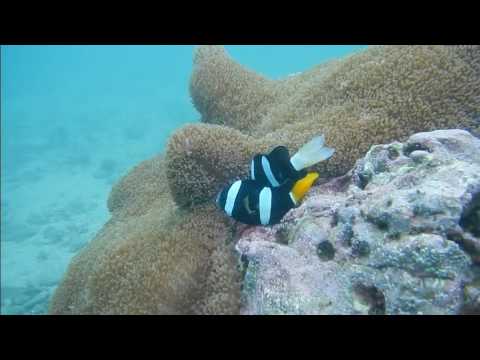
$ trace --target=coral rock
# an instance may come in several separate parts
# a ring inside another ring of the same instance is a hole
[[[373,146],[348,174],[351,183],[345,188],[325,184],[318,186],[300,207],[289,212],[282,222],[268,230],[250,231],[239,239],[235,249],[246,265],[243,292],[245,302],[241,311],[246,314],[441,314],[478,313],[480,266],[478,249],[480,225],[474,216],[480,209],[480,140],[463,130],[440,130],[412,135],[406,142]],[[412,153],[423,150],[427,153],[421,162],[412,157]]]

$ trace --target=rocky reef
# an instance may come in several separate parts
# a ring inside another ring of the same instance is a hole
[[[395,142],[390,144],[373,146],[348,174],[317,187],[303,204],[289,213],[282,223],[271,228],[250,228],[240,235],[236,247],[244,267],[243,298],[242,313],[249,314],[455,314],[480,312],[480,140],[463,130],[441,130],[413,135],[404,143]]]
[[[90,243],[76,255],[50,303],[50,314],[131,314],[344,313],[453,313],[478,311],[478,172],[478,142],[471,134],[480,134],[480,45],[465,46],[375,46],[352,56],[325,64],[284,80],[270,80],[239,65],[219,46],[202,46],[196,49],[190,91],[194,104],[202,116],[200,124],[191,124],[179,130],[170,138],[165,154],[142,162],[114,186],[107,202],[112,218]],[[213,197],[226,183],[247,175],[251,156],[280,144],[286,145],[292,153],[314,136],[324,133],[328,145],[336,149],[335,156],[314,168],[325,180],[341,176],[315,189],[301,207],[291,211],[281,224],[271,228],[239,226],[214,207]],[[453,132],[415,133],[450,128],[461,129]]]

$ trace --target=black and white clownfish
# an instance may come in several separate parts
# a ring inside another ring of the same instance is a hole
[[[253,180],[264,186],[274,187],[278,187],[288,180],[298,180],[304,178],[307,174],[306,168],[331,157],[335,150],[324,146],[324,136],[321,135],[314,138],[299,149],[297,153],[290,157],[288,149],[284,146],[277,146],[268,154],[258,154],[254,156],[251,162],[250,175],[251,180]]]
[[[311,172],[301,179],[296,181],[291,179],[286,180],[282,185],[275,187],[264,186],[253,180],[239,180],[224,188],[217,196],[216,202],[218,207],[222,209],[229,216],[240,222],[251,225],[270,225],[277,224],[289,210],[299,205],[300,201],[305,195],[319,175],[317,172]]]

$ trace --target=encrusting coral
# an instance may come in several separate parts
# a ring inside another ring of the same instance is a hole
[[[362,157],[372,145],[404,140],[415,132],[451,128],[465,128],[476,134],[480,134],[480,45],[464,46],[375,46],[346,58],[323,64],[303,73],[280,80],[271,80],[244,68],[231,59],[222,46],[202,46],[196,49],[190,89],[194,105],[200,113],[202,123],[190,125],[179,130],[170,138],[165,157],[159,156],[138,165],[113,187],[107,204],[113,217],[97,235],[72,261],[50,304],[50,313],[59,314],[93,313],[98,314],[192,314],[236,314],[240,308],[240,276],[231,241],[235,235],[232,222],[215,209],[212,199],[221,188],[235,179],[247,176],[251,157],[258,152],[266,152],[278,144],[286,145],[292,154],[315,135],[325,134],[326,144],[336,149],[335,155],[329,160],[312,168],[325,178],[343,174],[352,168],[356,160]]]

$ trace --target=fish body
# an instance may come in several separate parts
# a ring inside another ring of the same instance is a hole
[[[252,180],[239,180],[227,186],[218,194],[216,202],[218,207],[220,208],[229,216],[240,222],[251,225],[271,225],[279,223],[286,213],[293,208],[296,207],[318,177],[318,173],[309,173],[302,179],[295,181],[290,179],[285,181],[281,186],[273,187],[263,186],[257,182]]]
[[[264,186],[253,180],[247,180],[239,180],[225,187],[217,196],[217,206],[220,208],[229,216],[240,222],[251,225],[270,225],[278,223],[289,210],[297,205],[296,199],[289,194],[293,186],[293,181],[286,182],[281,186],[275,188]]]

